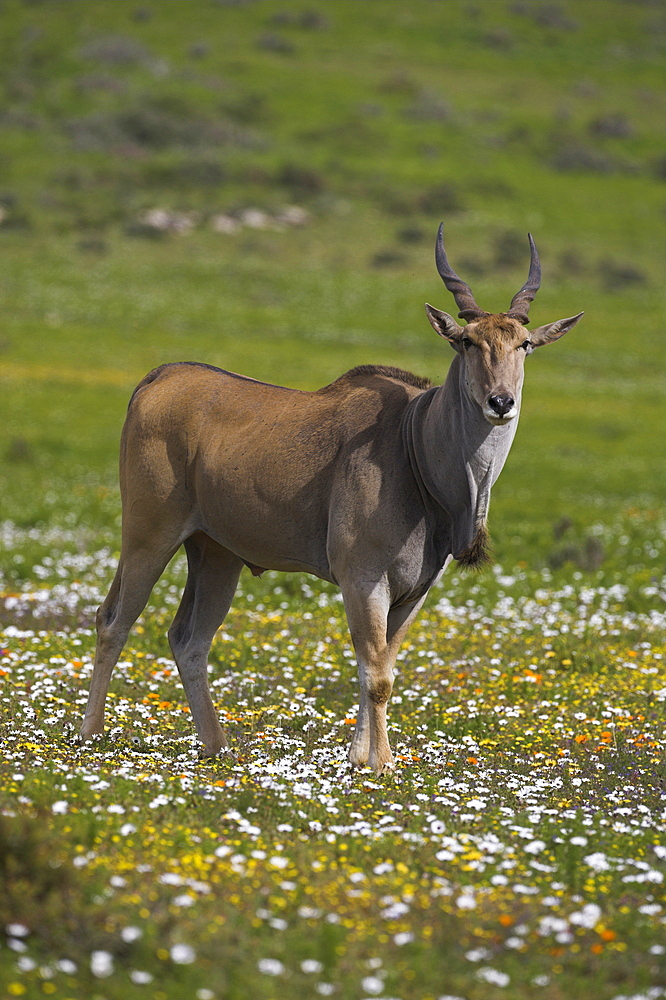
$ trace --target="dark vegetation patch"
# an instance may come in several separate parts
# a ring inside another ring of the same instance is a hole
[[[321,172],[306,165],[293,162],[288,162],[278,169],[275,179],[276,183],[287,190],[293,198],[308,198],[323,193],[327,187],[327,177]]]
[[[151,64],[153,57],[146,48],[136,37],[124,35],[107,35],[93,39],[84,45],[79,51],[79,55],[83,60],[112,67],[124,67]]]
[[[599,262],[598,270],[603,290],[612,293],[620,293],[629,288],[645,285],[647,281],[647,275],[642,269],[630,262],[619,261],[612,259],[605,259]]]
[[[618,113],[610,113],[594,118],[590,123],[588,127],[589,132],[595,136],[615,138],[631,138],[635,133],[635,129],[632,123],[625,114]]]
[[[604,174],[611,174],[621,169],[621,163],[613,156],[587,144],[577,137],[571,136],[557,143],[554,151],[548,159],[548,165],[558,172],[582,172]]]
[[[406,118],[420,122],[443,123],[451,120],[452,112],[449,102],[436,93],[422,90],[403,112]]]
[[[31,463],[35,460],[33,448],[30,442],[21,434],[11,438],[7,447],[5,455],[5,460],[10,463],[25,462]]]
[[[498,268],[516,268],[525,262],[527,253],[528,242],[525,234],[513,229],[500,231],[493,239],[494,259],[494,265]]]
[[[548,565],[554,569],[558,569],[568,564],[587,572],[593,572],[599,569],[604,562],[606,555],[604,544],[597,536],[583,532],[568,516],[564,516],[553,525],[553,538],[556,543],[548,558]]]
[[[268,53],[283,55],[293,55],[295,51],[295,47],[292,41],[279,33],[271,32],[266,32],[259,36],[257,40],[257,48]]]
[[[579,28],[579,22],[569,15],[564,5],[559,3],[544,2],[540,0],[520,0],[511,5],[512,12],[529,19],[541,28],[554,29],[559,31],[574,32]]]
[[[62,847],[49,831],[49,822],[43,817],[36,818],[0,816],[0,878],[3,888],[0,898],[0,920],[4,927],[19,922],[38,935],[47,947],[71,946],[73,939],[89,938],[89,933],[78,905],[87,894],[81,883],[81,876],[63,856]]]
[[[0,193],[0,226],[4,229],[28,229],[32,223],[28,212],[21,207],[18,197],[12,192],[8,192]]]
[[[398,242],[406,244],[420,244],[426,241],[428,237],[425,231],[421,226],[412,224],[413,225],[407,225],[398,230],[396,234],[396,238]]]
[[[438,213],[448,215],[459,213],[465,210],[465,201],[459,185],[452,181],[446,181],[436,184],[426,189],[417,198],[417,209],[424,214],[437,217]]]
[[[77,92],[82,95],[95,94],[93,93],[121,95],[127,91],[127,83],[123,80],[115,76],[101,73],[89,73],[77,77],[74,82],[74,87]]]
[[[146,99],[135,102],[133,106],[112,112],[100,111],[67,120],[64,127],[77,151],[120,152],[125,155],[129,152],[161,151],[173,148],[233,147],[254,148],[261,144],[256,134],[240,127],[233,122],[202,115],[174,99]]]
[[[403,265],[408,259],[406,255],[398,250],[388,249],[377,251],[370,259],[371,266],[375,268],[383,268]]]
[[[186,154],[168,162],[155,162],[148,165],[137,175],[137,179],[147,188],[170,188],[186,190],[202,188],[217,188],[229,177],[229,172],[224,162],[210,154],[195,156]]]
[[[323,31],[331,27],[330,18],[319,9],[312,8],[304,10],[280,10],[270,16],[269,23],[275,27],[284,28],[295,28],[305,30]]]

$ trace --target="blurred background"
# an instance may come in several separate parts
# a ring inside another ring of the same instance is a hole
[[[0,518],[25,526],[62,522],[116,529],[119,511],[116,477],[118,439],[130,390],[149,369],[165,361],[199,360],[297,388],[316,389],[358,363],[396,364],[443,381],[452,353],[427,324],[423,303],[456,311],[434,267],[433,248],[438,223],[444,219],[449,258],[486,310],[504,310],[528,273],[528,229],[542,254],[543,283],[532,310],[534,326],[586,310],[585,319],[564,340],[529,359],[523,416],[511,457],[494,493],[491,521],[500,559],[519,560],[528,543],[535,558],[548,558],[564,534],[571,539],[570,556],[583,570],[596,568],[590,525],[630,517],[658,524],[664,494],[665,386],[663,265],[666,206],[665,104],[666,7],[650,0],[334,0],[122,0],[5,0],[0,5],[0,289]]]

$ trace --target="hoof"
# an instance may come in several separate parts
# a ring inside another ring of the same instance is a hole
[[[356,748],[352,745],[349,750],[348,755],[348,760],[352,768],[361,767],[366,765],[368,760],[368,751],[360,748]]]
[[[94,736],[99,735],[103,735],[104,731],[104,726],[98,727],[84,724],[81,727],[78,735],[81,742],[89,741]]]
[[[231,752],[226,741],[223,745],[215,747],[205,746],[206,745],[200,747],[198,753],[198,759],[203,760],[211,760],[223,756],[228,756]]]
[[[383,760],[369,761],[368,765],[375,773],[378,777],[389,773],[394,770],[396,766],[394,758],[391,756]]]

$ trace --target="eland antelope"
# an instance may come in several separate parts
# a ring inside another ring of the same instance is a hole
[[[488,313],[479,308],[470,287],[455,274],[447,259],[440,225],[436,243],[436,266],[466,325],[461,327],[452,316],[426,304],[428,321],[456,353],[441,387],[399,369],[372,365],[357,367],[315,392],[279,387],[197,362],[164,363],[139,383],[130,401],[121,440],[120,482],[123,510],[121,556],[111,588],[97,615],[98,641],[82,737],[103,732],[104,705],[112,670],[159,576],[182,544],[187,554],[188,574],[183,597],[168,635],[205,756],[215,756],[227,743],[208,690],[207,661],[211,643],[231,604],[243,565],[258,575],[266,569],[311,573],[340,587],[357,660],[360,683],[359,713],[349,752],[351,765],[367,764],[379,774],[394,765],[385,723],[396,655],[428,592],[452,559],[469,566],[488,561],[487,515],[490,493],[507,457],[518,423],[525,358],[536,348],[558,339],[576,324],[583,313],[527,331],[529,307],[540,285],[540,261],[531,235],[529,276],[505,313]]]

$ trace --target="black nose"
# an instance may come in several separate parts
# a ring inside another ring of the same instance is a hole
[[[508,395],[501,395],[491,395],[488,400],[490,406],[501,418],[515,406],[515,402],[512,396]]]

